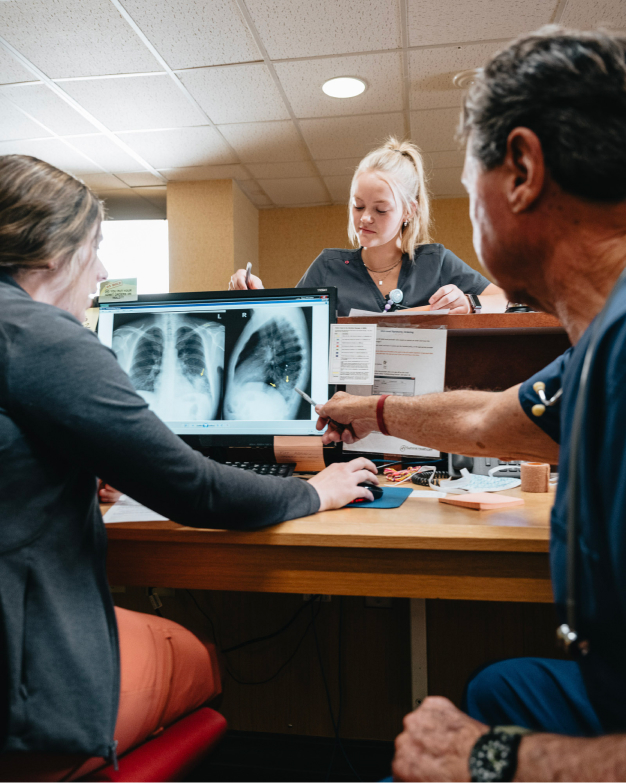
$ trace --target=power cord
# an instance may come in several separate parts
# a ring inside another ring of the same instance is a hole
[[[315,620],[317,616],[313,614],[313,607],[311,607],[312,611],[312,620],[316,651],[330,716],[333,729],[335,735],[336,745],[340,749],[349,768],[358,782],[362,780],[354,768],[346,752],[339,734],[342,706],[341,658],[339,660],[338,684],[339,695],[338,716],[336,721],[335,719],[330,692],[323,664]],[[341,656],[342,614],[342,600],[340,597],[340,625],[339,632],[340,640],[338,650]],[[327,775],[328,781],[335,754],[333,750],[331,762]]]
[[[317,611],[309,622],[292,653],[286,661],[279,667],[277,671],[268,678],[258,681],[246,681],[241,679],[233,673],[228,664],[226,664],[226,671],[233,680],[239,684],[246,685],[258,685],[265,684],[276,678],[280,673],[293,659],[296,655],[321,609],[320,595],[314,595],[303,604],[281,628],[270,634],[250,639],[227,648],[223,648],[219,640],[212,618],[200,605],[191,591],[186,590],[199,611],[209,622],[215,643],[224,655],[247,646],[274,638],[288,629],[295,621],[304,609],[317,602]]]

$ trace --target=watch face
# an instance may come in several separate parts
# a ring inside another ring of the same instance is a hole
[[[517,750],[522,736],[495,729],[480,737],[476,743],[470,756],[469,765],[472,781],[511,781],[515,773],[517,762]]]

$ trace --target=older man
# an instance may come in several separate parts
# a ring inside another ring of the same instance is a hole
[[[560,441],[560,480],[552,516],[551,559],[554,598],[563,621],[575,618],[578,655],[573,661],[518,659],[485,668],[467,687],[467,716],[445,699],[431,697],[405,719],[405,729],[398,739],[393,775],[402,780],[532,780],[626,780],[626,277],[619,278],[626,265],[626,40],[601,33],[579,33],[551,27],[521,38],[491,59],[465,99],[463,128],[468,142],[463,180],[469,194],[475,247],[482,262],[513,301],[525,301],[560,318],[575,347],[525,383],[501,393],[461,391],[410,398],[362,398],[339,394],[320,409],[320,429],[329,418],[352,426],[341,435],[331,427],[324,440],[353,441],[378,428],[433,448],[476,456],[487,455],[555,462]],[[581,434],[577,464],[579,517],[575,550],[575,611],[567,613],[567,518],[573,431]],[[532,384],[543,380],[548,398],[563,389],[562,397],[538,419],[530,411],[538,400]],[[574,414],[586,353],[587,401],[579,429]]]

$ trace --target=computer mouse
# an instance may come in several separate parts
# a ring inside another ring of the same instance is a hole
[[[370,490],[375,500],[380,499],[383,495],[383,489],[381,486],[373,484],[369,482],[362,482],[357,485],[361,487],[365,487]]]

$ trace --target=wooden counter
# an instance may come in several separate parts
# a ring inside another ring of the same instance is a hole
[[[139,585],[155,584],[196,589],[460,599],[552,602],[548,565],[549,515],[553,492],[544,495],[523,493],[526,505],[512,509],[478,512],[442,504],[433,499],[409,498],[399,509],[385,510],[352,508],[326,512],[256,531],[239,532],[190,528],[170,522],[121,523],[106,526],[109,539],[108,571],[110,584]],[[505,494],[522,494],[518,488]]]

